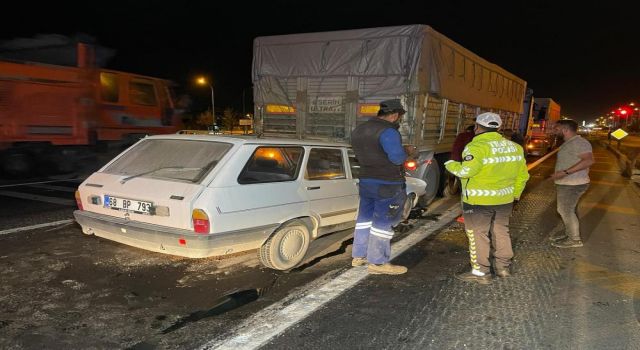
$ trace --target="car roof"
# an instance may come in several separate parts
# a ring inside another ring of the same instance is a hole
[[[266,144],[271,145],[275,144],[282,145],[321,146],[326,147],[351,147],[348,143],[329,142],[314,140],[306,140],[282,138],[264,137],[259,137],[248,135],[221,135],[199,134],[165,134],[161,135],[147,136],[146,139],[164,139],[185,140],[223,142],[237,144],[254,144],[261,145]]]

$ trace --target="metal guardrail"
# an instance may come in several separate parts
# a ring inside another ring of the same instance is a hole
[[[637,168],[639,164],[640,153],[638,153],[632,158],[630,158],[619,150],[609,143],[602,140],[600,142],[601,145],[614,153],[618,159],[619,159],[622,171],[622,175],[630,178],[636,182],[640,182],[640,170]]]
[[[544,156],[539,159],[533,163],[527,165],[527,169],[530,170],[536,167],[555,154],[559,151],[559,148],[557,148],[552,151],[548,153]]]

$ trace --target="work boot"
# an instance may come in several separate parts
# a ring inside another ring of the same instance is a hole
[[[496,268],[495,275],[502,278],[507,278],[512,276],[511,272],[509,267],[506,267],[502,268]]]
[[[406,267],[398,265],[394,265],[390,263],[383,264],[368,264],[368,272],[371,274],[382,274],[397,275],[406,273],[408,269]]]
[[[563,232],[558,232],[560,233],[556,233],[549,236],[549,240],[553,242],[561,241],[569,237]]]
[[[483,285],[487,285],[492,283],[492,277],[490,273],[486,273],[482,276],[480,276],[476,275],[471,272],[468,272],[464,273],[455,275],[455,278],[462,281],[469,282],[475,282]]]
[[[583,247],[583,242],[580,240],[575,240],[568,238],[567,239],[556,242],[552,242],[551,245],[555,247],[562,248],[572,248]]]
[[[364,266],[368,264],[367,259],[363,257],[354,257],[352,261],[352,265],[353,267]]]

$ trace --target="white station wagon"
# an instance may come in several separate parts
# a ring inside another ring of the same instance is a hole
[[[119,155],[83,182],[75,194],[80,209],[73,213],[84,232],[143,249],[192,258],[217,256],[258,249],[260,261],[267,267],[282,270],[292,269],[302,261],[311,242],[320,236],[354,227],[358,209],[357,164],[348,145],[304,140],[269,139],[212,135],[176,135],[149,136]],[[407,209],[413,208],[426,186],[423,181],[407,177],[408,197]]]

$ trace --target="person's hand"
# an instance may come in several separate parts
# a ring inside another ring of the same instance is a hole
[[[563,171],[556,171],[549,177],[554,180],[560,179],[568,175]]]
[[[415,146],[411,145],[404,145],[404,149],[408,156],[414,158],[417,154],[417,149]]]

